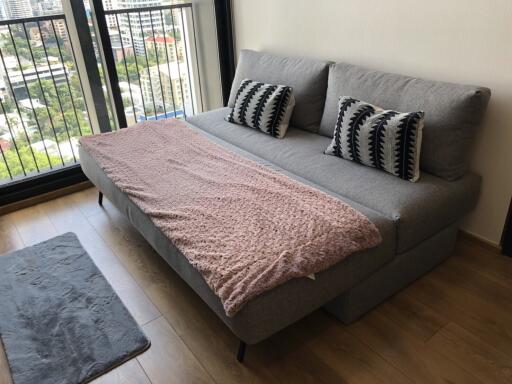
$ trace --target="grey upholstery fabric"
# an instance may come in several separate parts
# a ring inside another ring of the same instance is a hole
[[[408,112],[421,110],[425,112],[425,122],[421,155],[421,169],[448,180],[454,180],[462,177],[467,170],[469,153],[475,130],[482,119],[490,96],[489,88],[425,80],[394,74],[371,70],[361,67],[343,63],[330,65],[326,102],[319,133],[332,138],[337,115],[337,101],[340,96],[351,96],[387,109]]]
[[[439,232],[413,249],[398,256],[372,275],[324,306],[326,310],[345,323],[351,323],[404,287],[408,285],[425,273],[444,261],[453,251],[458,230],[458,223],[455,223]]]
[[[330,138],[290,127],[284,140],[277,140],[256,130],[228,123],[223,118],[228,109],[221,109],[193,116],[188,119],[190,123],[209,133],[272,163],[319,186],[379,212],[395,222],[397,229],[397,252],[405,252],[447,226],[457,221],[472,209],[476,203],[479,194],[480,178],[474,174],[468,173],[458,180],[450,182],[424,172],[417,184],[399,179],[382,171],[339,158],[322,154],[330,142]]]
[[[116,294],[80,244],[75,234],[68,233],[0,257],[0,332],[6,352],[14,383],[53,384],[83,383],[93,379],[145,350],[149,345],[149,341]]]
[[[291,119],[291,125],[314,132],[318,131],[324,106],[327,84],[328,68],[329,62],[300,58],[294,58],[247,50],[241,50],[234,79],[232,85],[228,106],[232,108],[235,102],[236,94],[241,82],[246,79],[278,85],[292,86],[296,103]]]
[[[317,274],[314,281],[308,278],[294,279],[270,291],[264,293],[248,303],[232,319],[226,316],[219,299],[211,290],[197,270],[189,264],[187,260],[137,206],[113,184],[87,152],[80,148],[79,150],[82,168],[89,178],[121,212],[125,214],[134,226],[166,261],[210,307],[240,339],[250,344],[260,341],[317,309],[354,285],[391,260],[395,254],[395,231],[393,222],[374,211],[335,194],[331,194],[343,200],[366,215],[379,229],[384,240],[382,244],[377,247],[364,252],[356,253],[329,269]],[[244,151],[236,149],[227,143],[207,135],[220,144],[247,157],[280,171],[280,169]],[[283,171],[286,174],[302,182],[309,183],[305,180]],[[260,133],[274,140],[279,141],[267,135]]]

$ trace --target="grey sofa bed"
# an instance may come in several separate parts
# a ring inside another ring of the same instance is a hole
[[[307,278],[295,279],[261,295],[247,304],[233,317],[227,317],[218,298],[188,261],[153,224],[148,217],[117,188],[88,153],[80,147],[81,164],[86,175],[117,208],[124,213],[145,238],[223,321],[242,342],[253,345],[317,309],[323,307],[344,322],[351,322],[444,260],[453,250],[459,222],[477,203],[481,177],[467,171],[467,160],[472,137],[484,113],[490,94],[486,88],[422,80],[374,71],[351,65],[285,57],[250,51],[242,51],[233,85],[230,105],[234,104],[235,92],[243,78],[272,83],[286,84],[294,88],[296,106],[291,119],[291,126],[284,139],[277,139],[253,129],[228,123],[224,118],[230,108],[223,108],[189,117],[187,121],[192,127],[226,148],[280,171],[295,179],[314,186],[346,202],[367,216],[380,230],[383,241],[378,247],[354,254],[327,270],[316,274],[315,280]],[[426,111],[420,181],[412,183],[375,169],[323,154],[331,139],[336,117],[337,98],[342,95],[353,96],[386,108],[404,111],[422,110]]]

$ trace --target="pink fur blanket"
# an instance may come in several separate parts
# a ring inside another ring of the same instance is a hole
[[[116,132],[80,138],[81,145],[96,161],[106,174],[152,221],[172,242],[202,275],[209,286],[220,299],[228,316],[234,316],[245,303],[262,293],[295,278],[305,277],[328,268],[353,253],[375,246],[381,242],[380,232],[366,217],[343,202],[322,192],[223,148],[177,119],[146,122]]]

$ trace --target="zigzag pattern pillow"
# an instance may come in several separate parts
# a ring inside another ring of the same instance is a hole
[[[236,96],[234,107],[226,117],[227,121],[232,123],[239,124],[258,129],[274,137],[283,138],[287,130],[295,102],[291,87],[280,85],[272,85],[245,79],[241,83]]]
[[[380,169],[406,180],[414,182],[418,180],[420,175],[419,162],[424,116],[424,112],[403,113],[390,110],[386,110],[353,98],[344,96],[339,98],[339,111],[332,141],[325,153]]]

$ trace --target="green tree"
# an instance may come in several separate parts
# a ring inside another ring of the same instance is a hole
[[[33,157],[29,146],[22,144],[22,146],[18,146],[19,158],[17,152],[12,148],[3,152],[11,173],[13,177],[19,176],[23,176],[23,167],[27,174],[37,171],[36,164],[34,161],[34,156],[40,171],[49,168],[48,158],[44,152],[40,152],[34,151],[34,155]],[[9,172],[5,163],[2,158],[0,162],[0,180],[9,179]],[[49,155],[52,166],[57,166],[58,164],[62,164],[60,157],[53,155]]]

